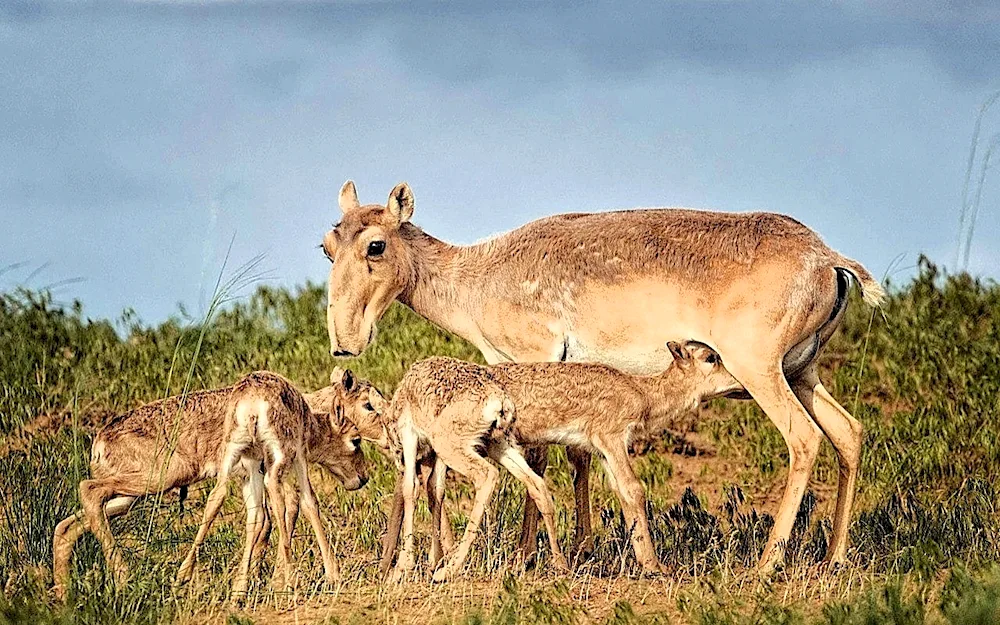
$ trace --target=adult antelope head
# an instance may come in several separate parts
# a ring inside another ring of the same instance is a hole
[[[411,282],[413,271],[412,258],[400,232],[414,213],[413,193],[405,182],[397,185],[389,195],[386,205],[360,205],[354,183],[348,180],[340,190],[339,205],[343,213],[341,221],[324,237],[323,250],[332,263],[329,284],[327,322],[332,354],[336,356],[352,356],[360,354],[375,338],[376,323],[393,301]]]

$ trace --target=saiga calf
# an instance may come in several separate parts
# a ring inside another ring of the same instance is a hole
[[[120,584],[127,572],[111,532],[108,519],[127,512],[137,498],[187,486],[210,477],[217,477],[195,540],[178,574],[179,583],[191,578],[197,552],[226,495],[228,478],[236,473],[246,476],[243,492],[247,516],[247,533],[244,555],[232,589],[236,593],[246,591],[249,568],[260,552],[266,515],[263,509],[265,487],[272,518],[280,529],[276,574],[289,563],[291,529],[284,504],[283,481],[290,466],[298,473],[302,505],[320,544],[327,580],[335,581],[339,574],[324,531],[308,476],[306,461],[323,465],[349,489],[356,489],[368,482],[357,429],[350,419],[366,420],[372,417],[359,413],[353,399],[354,375],[345,375],[338,396],[333,399],[330,413],[314,414],[290,382],[277,374],[255,371],[231,387],[196,392],[152,402],[113,419],[96,435],[91,456],[91,478],[80,483],[81,510],[58,523],[53,540],[53,572],[56,596],[64,597],[69,580],[69,561],[75,541],[89,529],[100,541],[108,566]]]
[[[414,373],[430,380],[441,380],[443,371],[460,373],[482,387],[488,379],[498,385],[513,403],[517,413],[507,434],[482,441],[468,425],[471,415],[462,414],[461,409],[443,411],[428,422],[426,411],[410,410],[408,421],[404,404],[389,413],[399,415],[399,434],[405,460],[409,451],[407,440],[427,440],[436,452],[435,487],[427,491],[438,499],[433,509],[442,510],[445,465],[450,466],[456,450],[468,449],[477,444],[484,445],[486,454],[507,466],[522,458],[517,452],[518,445],[562,444],[595,452],[601,457],[610,485],[619,497],[637,560],[646,571],[655,572],[662,569],[654,550],[646,516],[644,490],[629,462],[628,448],[633,435],[659,431],[682,412],[696,409],[702,401],[741,389],[739,383],[726,371],[715,352],[694,342],[686,347],[672,341],[668,347],[674,359],[668,369],[655,376],[632,376],[605,365],[581,363],[513,363],[486,367],[436,358]],[[517,467],[546,524],[553,553],[558,566],[566,565],[554,538],[554,509],[543,480],[527,467]],[[463,564],[465,553],[461,549],[434,577],[438,582],[456,573]],[[407,554],[412,543],[412,527],[404,523],[405,546],[399,560],[397,577],[413,563]],[[463,398],[468,392],[462,385],[452,392]],[[483,489],[477,481],[477,502],[490,483]],[[404,505],[406,510],[405,489],[413,474],[404,477]]]

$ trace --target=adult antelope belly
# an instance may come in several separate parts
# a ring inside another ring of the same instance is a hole
[[[474,341],[484,354],[488,362],[537,362],[564,360],[566,328],[555,312],[538,307],[528,308],[510,300],[493,302],[483,308],[478,327],[483,338],[479,341]]]
[[[650,374],[663,371],[673,359],[666,346],[667,341],[704,340],[709,312],[707,302],[688,286],[662,280],[640,279],[609,284],[591,282],[578,290],[567,343],[567,360],[600,362],[634,374]]]

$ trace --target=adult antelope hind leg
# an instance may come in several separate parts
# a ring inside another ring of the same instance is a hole
[[[773,569],[782,559],[798,510],[812,471],[822,438],[822,432],[801,403],[782,374],[780,357],[770,367],[759,372],[741,365],[732,367],[727,362],[726,367],[742,383],[770,420],[778,429],[786,444],[789,457],[789,470],[785,489],[775,517],[774,524],[757,568],[764,572]]]
[[[823,432],[785,376],[783,369],[784,356],[797,344],[816,333],[828,319],[837,297],[836,277],[831,273],[817,271],[789,289],[767,279],[769,274],[762,272],[747,284],[756,283],[754,292],[741,292],[733,295],[753,304],[743,305],[739,315],[739,323],[730,323],[716,327],[715,345],[727,369],[742,384],[782,435],[787,447],[789,458],[789,471],[785,489],[776,514],[774,524],[757,568],[763,572],[771,570],[781,561],[823,437]]]
[[[848,530],[856,489],[863,438],[863,426],[831,396],[820,380],[815,363],[811,365],[791,384],[796,395],[830,441],[837,455],[839,468],[837,503],[834,517],[833,532],[825,559],[830,564],[842,564],[845,558],[848,538]]]
[[[532,562],[537,550],[537,530],[540,513],[534,501],[526,491],[525,493],[521,533],[519,539],[519,550],[523,561],[526,566]],[[524,451],[525,458],[528,465],[534,473],[544,476],[548,462],[548,447],[543,445],[529,447]]]

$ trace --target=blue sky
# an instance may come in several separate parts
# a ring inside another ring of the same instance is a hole
[[[345,179],[355,179],[362,202],[383,202],[394,183],[406,179],[416,193],[415,223],[445,240],[467,244],[550,213],[650,206],[686,206],[738,211],[762,209],[791,214],[817,230],[828,243],[881,275],[900,254],[903,281],[922,251],[941,264],[953,265],[961,189],[972,130],[979,105],[1000,85],[1000,5],[987,1],[691,2],[430,3],[364,2],[5,2],[0,9],[0,268],[25,263],[0,275],[0,287],[48,285],[79,277],[55,290],[60,301],[81,298],[87,315],[112,318],[130,306],[147,322],[161,321],[182,303],[194,313],[204,304],[232,239],[231,266],[261,254],[272,283],[289,285],[325,278],[328,265],[316,244],[339,215],[335,196]],[[1000,174],[988,177],[969,267],[973,272],[1000,278]],[[984,119],[984,140],[1000,129],[999,107]]]

